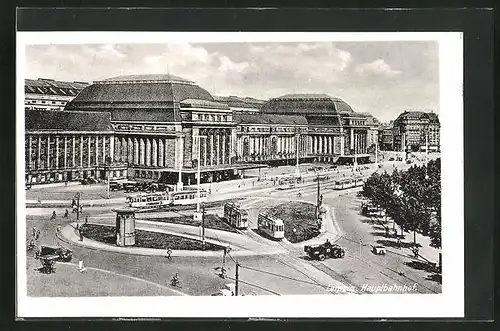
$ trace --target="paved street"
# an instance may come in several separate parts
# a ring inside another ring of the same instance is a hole
[[[442,287],[430,274],[421,269],[422,263],[412,260],[410,249],[396,249],[392,241],[383,237],[381,228],[360,215],[360,202],[356,195],[357,189],[342,191],[332,191],[331,181],[352,169],[330,172],[330,181],[320,183],[327,211],[326,234],[312,240],[317,242],[327,237],[343,246],[347,256],[341,260],[329,259],[323,262],[310,261],[304,256],[303,247],[304,243],[296,244],[272,242],[257,235],[252,229],[256,227],[255,220],[259,210],[282,202],[298,199],[297,193],[301,193],[300,200],[315,204],[317,183],[313,182],[314,172],[304,176],[304,183],[291,190],[277,190],[270,181],[250,179],[236,181],[230,185],[222,183],[213,184],[211,201],[240,197],[242,206],[249,210],[250,229],[238,234],[208,229],[206,233],[207,239],[233,245],[233,254],[227,257],[228,279],[218,277],[216,268],[222,264],[222,253],[201,254],[197,256],[187,256],[180,252],[170,260],[155,253],[149,256],[129,254],[79,244],[60,240],[55,237],[57,225],[67,225],[75,221],[76,215],[71,213],[68,219],[61,218],[66,207],[52,208],[49,200],[70,201],[75,192],[81,191],[83,201],[98,200],[105,192],[105,185],[72,185],[61,189],[53,188],[38,188],[27,191],[27,199],[34,199],[41,194],[47,203],[34,208],[27,208],[27,234],[35,226],[41,230],[40,244],[47,245],[63,244],[74,251],[73,264],[57,264],[57,273],[50,275],[41,274],[37,271],[38,261],[28,257],[28,295],[40,296],[121,295],[209,295],[221,288],[234,277],[236,258],[242,266],[240,270],[242,294],[327,294],[335,287],[350,286],[357,293],[371,293],[379,291],[374,286],[408,285],[413,293],[439,293]],[[191,215],[192,211],[143,213],[137,215],[137,228],[194,237],[199,237],[199,227],[166,223],[155,224],[147,218]],[[87,215],[90,223],[105,224],[115,224],[112,208],[124,205],[123,192],[117,191],[111,200],[86,205],[81,220]],[[411,165],[404,163],[387,162],[375,171],[391,171],[396,167],[403,170]],[[385,256],[377,256],[370,252],[371,244],[385,244],[390,252]],[[169,286],[169,280],[177,271],[183,283],[182,289],[174,289]],[[271,169],[267,176],[295,171],[293,166]],[[87,273],[79,274],[74,264],[82,260],[89,269]],[[435,249],[423,249],[428,259],[434,259]],[[221,207],[207,209],[208,213],[222,214]],[[56,221],[48,220],[54,209],[58,216]],[[371,164],[371,170],[364,170],[364,175],[376,169]],[[391,292],[409,292],[406,288]]]

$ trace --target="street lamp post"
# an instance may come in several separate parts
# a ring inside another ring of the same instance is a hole
[[[200,211],[200,194],[201,176],[201,172],[200,167],[201,161],[200,163],[201,153],[201,139],[205,139],[208,137],[206,136],[194,136],[197,140],[198,150],[198,154],[197,159],[198,157],[197,164],[197,213],[201,212]]]
[[[300,135],[297,130],[296,137],[296,175],[299,176],[300,176],[299,159],[299,155],[300,147],[299,149],[300,144],[299,143]]]

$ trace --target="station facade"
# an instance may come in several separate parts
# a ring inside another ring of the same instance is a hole
[[[296,160],[305,161],[336,162],[368,159],[368,127],[365,115],[357,113],[343,100],[323,94],[287,95],[271,99],[263,103],[253,100],[249,106],[224,103],[222,98],[215,99],[211,94],[191,81],[171,75],[127,75],[97,81],[85,88],[60,111],[26,109],[26,181],[33,183],[78,180],[88,176],[139,179],[159,181],[180,186],[195,184],[199,165],[202,183],[240,177],[245,169],[284,164],[295,164]],[[255,105],[261,106],[255,112]]]

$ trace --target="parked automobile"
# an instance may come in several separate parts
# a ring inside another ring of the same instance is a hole
[[[96,184],[97,182],[97,180],[93,177],[89,177],[82,179],[81,182],[82,185]]]
[[[109,183],[110,189],[112,191],[117,191],[123,189],[123,185],[120,183],[116,181],[110,181],[110,185]]]

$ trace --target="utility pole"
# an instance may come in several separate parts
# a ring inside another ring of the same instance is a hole
[[[107,199],[110,199],[110,169],[109,165],[105,166],[107,167]]]
[[[78,192],[76,193],[77,205],[77,222],[79,221],[80,209],[80,192]]]
[[[318,172],[317,177],[317,198],[316,215],[317,213],[316,218],[319,219],[320,215],[320,177]]]
[[[202,250],[205,250],[205,207],[203,207],[202,210]]]
[[[296,176],[300,176],[299,159],[299,142],[300,136],[297,132],[296,137]]]
[[[235,278],[235,296],[238,296],[239,288],[239,266],[240,266],[238,261],[236,261],[236,265]]]

